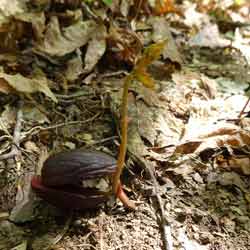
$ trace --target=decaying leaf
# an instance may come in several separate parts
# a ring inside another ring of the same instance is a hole
[[[8,94],[14,92],[14,90],[4,79],[0,78],[0,92],[5,93],[3,94]]]
[[[69,81],[73,81],[77,79],[79,75],[83,73],[83,64],[81,52],[78,48],[76,51],[76,56],[71,59],[67,61],[67,67],[65,73],[65,78]]]
[[[20,244],[24,241],[27,236],[24,230],[20,227],[18,227],[12,223],[6,220],[0,222],[0,249],[11,249],[16,246]]]
[[[49,123],[49,120],[47,116],[43,113],[36,107],[33,106],[35,105],[30,105],[26,104],[28,105],[24,105],[22,109],[23,115],[23,119],[26,121],[38,124],[42,124]]]
[[[57,17],[53,16],[50,21],[47,27],[43,40],[35,45],[36,50],[42,53],[44,53],[50,56],[63,56],[81,47],[86,44],[92,37],[96,30],[98,26],[95,22],[91,20],[87,21],[79,21],[76,23],[61,30],[58,19]]]
[[[107,39],[107,51],[106,58],[108,62],[112,65],[115,63],[116,66],[120,64],[124,64],[124,63],[131,66],[134,66],[136,60],[138,55],[140,54],[142,47],[142,45],[140,41],[135,33],[124,28],[117,28],[116,26],[112,25],[111,25]]]
[[[4,110],[1,114],[0,119],[0,131],[2,130],[6,132],[11,128],[16,121],[16,109],[13,107],[8,106],[10,105],[6,105],[5,107],[4,105]]]
[[[230,42],[230,41],[221,37],[218,28],[218,26],[214,24],[207,24],[198,34],[191,38],[189,42],[190,44],[190,46],[207,47],[212,48],[224,47],[229,46]]]
[[[24,12],[26,6],[25,5],[25,1],[15,0],[10,1],[6,0],[0,0],[0,26],[3,22],[5,24],[9,17],[14,16],[15,16],[15,14]]]
[[[234,156],[230,157],[231,158],[220,163],[219,161],[217,162],[219,166],[224,168],[228,170],[230,170],[229,169],[240,173],[245,175],[250,176],[250,158],[247,156],[240,157]]]
[[[183,62],[181,54],[179,52],[174,39],[171,33],[169,25],[165,18],[161,17],[152,17],[149,22],[152,26],[153,30],[152,39],[155,42],[162,41],[166,41],[166,45],[164,46],[162,54],[164,59],[170,59],[172,63],[176,63],[180,66],[181,66]]]
[[[32,24],[32,28],[36,39],[42,39],[45,28],[45,21],[46,21],[44,12],[26,12],[18,14],[15,17],[16,19],[24,22],[30,23]]]
[[[156,15],[160,15],[168,13],[175,13],[180,14],[180,11],[175,7],[174,2],[173,0],[155,0],[154,12]]]
[[[16,205],[15,206],[12,210],[11,212],[10,219],[12,222],[19,223],[23,223],[29,221],[34,220],[35,216],[35,208],[37,204],[35,202],[35,196],[31,189],[30,182],[33,174],[30,173],[25,175],[22,179],[22,183],[19,183],[17,187],[16,201]]]
[[[14,89],[18,92],[25,93],[30,93],[41,92],[52,99],[55,103],[57,100],[53,93],[51,91],[48,86],[48,80],[44,77],[36,79],[34,77],[33,79],[27,78],[19,74],[12,75],[0,72],[0,80],[3,81],[8,84]]]
[[[24,241],[20,244],[17,246],[16,246],[10,250],[26,250],[27,248],[27,240]]]
[[[85,64],[84,73],[89,73],[94,67],[98,62],[105,52],[106,48],[106,29],[104,25],[101,25],[97,26],[93,36],[92,37],[88,44],[87,51],[85,57],[85,61],[84,59]]]

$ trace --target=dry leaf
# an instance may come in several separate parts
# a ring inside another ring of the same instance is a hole
[[[44,12],[27,12],[23,13],[15,15],[15,19],[25,22],[27,22],[32,24],[32,28],[36,39],[42,39],[45,28],[45,23],[46,21]]]
[[[216,48],[229,46],[231,42],[229,40],[221,38],[219,31],[218,26],[214,24],[207,24],[198,34],[191,38],[189,42],[190,46],[207,47],[212,48]]]
[[[3,81],[7,84],[8,84],[14,89],[18,92],[25,93],[30,93],[41,92],[52,99],[54,102],[58,102],[55,96],[51,91],[48,86],[48,82],[46,78],[45,77],[38,79],[34,79],[27,78],[19,74],[12,75],[0,72],[0,82]]]
[[[250,161],[249,157],[239,158],[235,158],[237,157],[233,158],[228,161],[226,166],[222,166],[230,169],[242,173],[240,174],[248,175],[249,177],[250,173]]]
[[[162,41],[164,40],[166,44],[163,49],[162,55],[163,54],[163,59],[169,59],[173,62],[178,63],[180,67],[181,66],[183,62],[181,54],[179,52],[174,39],[171,33],[168,23],[165,18],[161,17],[154,17],[150,19],[150,22],[153,28],[153,31],[152,38],[154,42]]]
[[[83,73],[83,66],[82,57],[80,49],[77,49],[76,57],[75,57],[71,59],[67,62],[67,67],[65,73],[65,78],[69,81],[73,81],[77,79],[79,75]]]
[[[60,27],[59,22],[57,17],[53,16],[50,21],[47,28],[46,32],[42,41],[35,44],[35,48],[40,52],[44,53],[50,56],[63,56],[81,47],[86,44],[92,38],[95,33],[98,26],[95,22],[90,20],[85,22],[79,21],[76,23],[61,30]]]
[[[84,73],[88,73],[93,69],[105,52],[106,50],[106,29],[104,25],[99,25],[96,29],[93,36],[89,42],[88,45],[84,61],[85,63]]]
[[[8,94],[16,91],[14,91],[14,90],[4,79],[0,78],[0,92],[5,93],[3,94]]]
[[[169,13],[174,13],[181,14],[179,10],[174,6],[174,1],[172,0],[156,0],[155,3],[154,9],[154,13],[157,15],[161,15]]]

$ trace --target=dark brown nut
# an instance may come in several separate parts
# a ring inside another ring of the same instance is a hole
[[[84,187],[82,186],[83,181],[95,180],[99,178],[107,177],[111,177],[116,168],[116,160],[107,154],[97,151],[88,151],[79,149],[66,152],[62,152],[49,157],[45,162],[43,167],[41,176],[34,176],[31,183],[33,189],[39,196],[55,206],[75,210],[90,208],[95,208],[100,204],[108,200],[111,194],[110,192],[102,192],[96,188]]]
[[[108,194],[100,194],[89,191],[80,187],[75,188],[71,187],[65,187],[61,188],[49,187],[43,185],[41,181],[41,176],[34,176],[31,183],[32,187],[39,197],[45,200],[49,203],[57,207],[70,210],[82,210],[90,208],[95,208],[108,200],[109,198]]]
[[[94,179],[106,176],[110,176],[115,172],[116,166],[116,160],[109,155],[102,152],[96,151],[88,151],[79,149],[66,152],[62,152],[48,158],[45,162],[42,171],[42,183],[47,186],[73,185],[77,186],[81,185],[84,180]]]

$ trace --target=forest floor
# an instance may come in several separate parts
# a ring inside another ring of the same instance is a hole
[[[161,250],[250,250],[250,124],[248,98],[250,78],[250,6],[246,1],[163,1],[161,6],[158,1],[111,1],[111,5],[106,5],[108,1],[38,1],[15,0],[11,5],[5,0],[0,4],[0,84],[0,249],[37,250],[53,249],[58,250],[107,250]],[[101,150],[117,158],[120,142],[119,118],[124,80],[149,45],[163,41],[165,45],[160,58],[147,67],[147,75],[141,75],[142,84],[135,81],[129,86],[128,105],[128,149],[125,168],[122,177],[125,192],[136,204],[136,211],[127,210],[119,200],[113,205],[104,204],[99,208],[82,212],[66,212],[54,207],[39,199],[32,190],[30,184],[33,175],[40,173],[44,161],[52,153],[78,148]],[[153,89],[146,86],[154,78]]]

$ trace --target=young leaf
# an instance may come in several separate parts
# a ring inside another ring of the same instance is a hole
[[[147,70],[142,70],[141,68],[141,70],[137,72],[138,71],[133,72],[135,73],[135,78],[145,86],[145,87],[150,88],[154,88],[154,84],[155,84],[153,79],[148,72],[145,71]]]
[[[113,0],[102,0],[106,5],[110,6],[111,5]]]
[[[142,82],[143,85],[149,88],[153,88],[154,86],[154,81],[151,77],[149,73],[147,73],[147,69],[146,68],[154,61],[160,57],[160,55],[161,55],[166,43],[167,42],[163,41],[155,44],[153,44],[147,48],[145,50],[142,56],[138,61],[133,72],[133,73],[135,77],[138,81]]]

